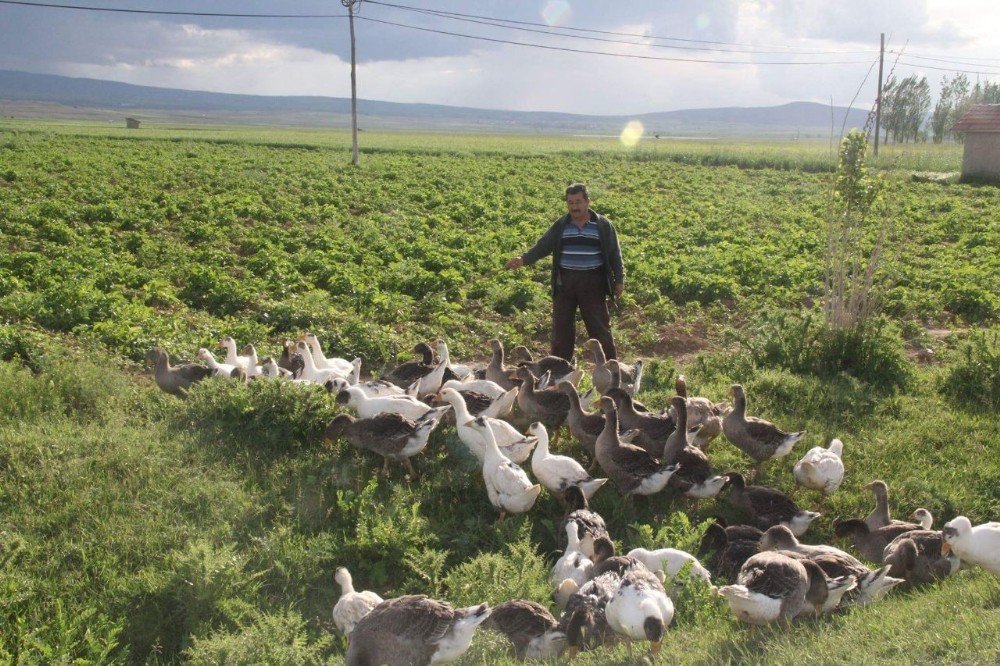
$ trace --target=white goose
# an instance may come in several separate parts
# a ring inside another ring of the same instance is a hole
[[[353,586],[351,574],[346,567],[339,567],[335,574],[335,581],[341,586],[341,594],[332,611],[332,618],[336,627],[349,641],[351,633],[358,622],[383,600],[378,594],[370,591],[356,592]]]
[[[549,581],[554,589],[553,597],[560,609],[565,608],[567,601],[572,594],[590,580],[593,574],[593,563],[581,550],[581,544],[576,524],[571,522],[566,524],[566,533],[568,540],[567,548],[551,570]]]
[[[249,357],[238,355],[236,341],[230,336],[226,336],[220,340],[217,347],[226,349],[226,358],[225,363],[233,367],[241,367],[247,371],[250,360]]]
[[[208,366],[212,371],[212,376],[217,377],[223,377],[230,378],[236,366],[225,363],[219,363],[208,349],[200,348],[197,353],[197,357],[205,361]]]
[[[625,574],[612,599],[608,601],[605,611],[608,624],[615,632],[632,640],[646,640],[650,642],[651,651],[655,655],[659,653],[664,632],[672,621],[674,614],[673,604],[667,595],[661,582],[651,571],[641,567]]]
[[[452,379],[443,383],[442,388],[453,388],[460,391],[474,391],[482,394],[494,400],[507,393],[505,389],[495,382],[485,379],[474,379],[458,380]]]
[[[842,458],[843,444],[840,439],[834,438],[827,448],[819,447],[812,448],[795,465],[793,469],[796,484],[828,495],[837,490],[843,481],[845,470]]]
[[[343,358],[329,357],[325,357],[317,336],[306,332],[300,339],[308,343],[315,363],[316,367],[322,369],[331,369],[344,376],[350,375],[353,369],[352,363]]]
[[[711,574],[699,561],[696,557],[684,551],[672,548],[666,548],[654,550],[649,550],[642,548],[636,548],[627,553],[627,557],[633,557],[641,562],[649,569],[654,572],[662,571],[667,579],[675,577],[686,565],[690,564],[690,570],[689,575],[693,578],[699,578],[711,584]]]
[[[447,345],[442,339],[438,348],[439,359],[445,363],[446,368],[450,369],[453,375],[460,380],[470,378],[474,378],[474,371],[472,367],[465,365],[451,363],[450,354]]]
[[[302,356],[304,365],[301,378],[314,383],[323,384],[335,377],[339,377],[346,378],[349,373],[342,373],[332,368],[320,368],[316,365],[315,360],[307,343],[299,340],[296,344],[296,352]]]
[[[486,442],[486,448],[482,471],[489,499],[494,506],[500,510],[500,522],[504,519],[507,513],[523,513],[531,509],[541,492],[541,485],[532,484],[525,472],[517,465],[509,460],[499,449],[492,431],[484,417],[478,417],[471,423],[481,434]]]
[[[468,391],[474,391],[486,396],[492,400],[491,404],[478,414],[494,418],[505,418],[510,414],[514,405],[519,391],[519,387],[515,387],[506,392],[500,386],[487,380],[478,380],[471,382],[463,382],[456,380],[449,380],[442,385],[442,389],[451,388],[461,393]],[[499,389],[499,394],[494,390],[489,384]],[[480,391],[476,388],[481,386],[486,391]]]
[[[941,550],[944,557],[952,550],[965,563],[979,566],[995,574],[1000,575],[1000,522],[991,522],[973,526],[967,517],[959,516],[945,524],[942,531],[943,541]]]
[[[243,351],[247,358],[246,373],[248,378],[251,378],[263,375],[263,367],[259,363],[257,353],[253,344],[248,344],[244,346]]]
[[[338,377],[334,377],[326,383],[326,387],[331,393],[335,395],[351,386],[354,386],[362,390],[368,398],[398,396],[404,395],[403,389],[385,380],[377,379],[351,384],[348,379]]]
[[[488,426],[501,453],[514,462],[520,464],[527,460],[538,440],[535,436],[529,437],[521,433],[513,426],[505,421],[483,415],[480,415]],[[451,405],[455,414],[457,435],[469,450],[481,463],[485,461],[486,443],[480,432],[472,425],[473,417],[469,412],[464,400],[457,390],[450,388],[441,390],[440,397]]]
[[[532,472],[541,484],[554,495],[561,496],[569,486],[578,485],[589,500],[597,490],[607,482],[607,478],[594,478],[575,460],[567,456],[554,455],[549,452],[549,437],[545,426],[538,421],[529,426],[528,433],[538,439],[531,461]]]
[[[369,398],[359,386],[350,386],[337,394],[336,400],[338,404],[344,404],[354,409],[358,413],[359,417],[364,419],[373,417],[383,413],[395,413],[415,422],[428,413],[432,408],[428,405],[410,396],[398,395]]]

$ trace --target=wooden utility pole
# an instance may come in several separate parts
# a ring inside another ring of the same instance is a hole
[[[357,111],[356,55],[354,20],[354,12],[355,6],[360,6],[361,0],[341,0],[342,5],[348,9],[349,15],[350,36],[351,46],[351,82],[352,104],[352,165],[359,166],[358,132]]]
[[[878,157],[879,146],[880,122],[882,107],[883,72],[884,54],[884,33],[881,33],[880,40],[880,51],[878,81],[878,89],[876,101],[875,139],[874,148],[874,157]]]

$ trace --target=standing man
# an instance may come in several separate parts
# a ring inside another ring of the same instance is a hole
[[[567,214],[559,218],[529,251],[508,261],[504,267],[511,270],[534,263],[549,254],[553,256],[551,284],[553,298],[551,354],[571,361],[575,349],[576,311],[579,306],[589,337],[599,340],[608,359],[617,357],[611,326],[607,299],[620,296],[624,289],[624,272],[621,252],[615,228],[609,220],[592,210],[586,185],[577,182],[566,189]]]

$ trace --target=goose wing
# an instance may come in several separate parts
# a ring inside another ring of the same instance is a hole
[[[493,607],[490,616],[484,624],[484,628],[494,628],[512,638],[519,636],[528,638],[540,635],[549,630],[553,629],[557,626],[557,622],[552,614],[542,605],[533,601],[520,599],[505,602]]]
[[[409,439],[416,431],[416,424],[398,413],[390,412],[385,412],[372,418],[356,420],[348,427],[348,431],[360,447],[373,451],[382,455],[396,455],[404,449]]]
[[[746,488],[744,494],[748,504],[752,511],[759,519],[771,523],[775,523],[785,520],[789,520],[797,514],[800,510],[793,500],[779,490],[761,486],[751,486]]]

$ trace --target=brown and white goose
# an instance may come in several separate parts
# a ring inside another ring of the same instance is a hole
[[[568,546],[566,539],[566,527],[571,524],[575,525],[580,545],[580,550],[587,558],[593,558],[595,554],[595,540],[610,537],[604,520],[599,514],[591,509],[585,493],[577,486],[570,486],[563,495],[568,507],[568,511],[561,522],[557,532],[558,547],[564,551]]]
[[[595,366],[592,372],[592,382],[597,391],[603,394],[613,387],[613,380],[611,368],[605,366],[608,360],[599,340],[591,338],[584,344],[583,349],[593,354]],[[638,393],[641,382],[643,363],[641,360],[632,365],[618,363],[619,378],[622,383],[631,385],[633,389],[630,394]]]
[[[865,523],[871,531],[892,524],[900,524],[912,526],[914,524],[903,521],[893,520],[891,517],[889,503],[889,493],[887,484],[881,480],[875,480],[866,485],[865,488],[870,489],[875,497],[876,505],[872,511],[865,519]]]
[[[596,457],[601,467],[624,495],[650,495],[662,490],[677,470],[678,465],[662,465],[644,449],[621,441],[618,432],[618,414],[614,402],[605,396],[601,401],[601,406],[605,416],[606,424],[596,443]]]
[[[147,355],[147,360],[154,364],[154,378],[158,387],[165,392],[181,397],[185,397],[189,388],[194,384],[212,375],[212,370],[204,365],[190,363],[174,366],[170,366],[168,354],[160,348],[153,348]]]
[[[591,471],[596,467],[595,447],[597,439],[604,427],[604,417],[601,411],[591,412],[585,411],[581,403],[580,397],[576,387],[568,382],[559,382],[556,388],[569,398],[569,409],[566,420],[570,433],[575,437],[591,456],[592,462],[590,466]]]
[[[708,527],[699,546],[698,554],[705,562],[707,567],[716,578],[734,584],[740,570],[746,560],[759,552],[759,541],[762,531],[749,526],[733,526],[727,527],[718,522],[713,522]]]
[[[737,578],[737,584],[721,587],[718,592],[727,600],[737,619],[755,625],[762,625],[781,620],[786,622],[812,609],[818,616],[821,612],[830,595],[830,580],[818,565],[810,561],[778,552],[761,552],[749,558],[744,564]]]
[[[468,650],[477,627],[487,620],[491,609],[485,604],[455,610],[450,604],[420,595],[410,595],[383,601],[357,623],[345,659],[346,666],[427,666],[456,660]]]
[[[900,535],[887,546],[883,553],[883,563],[891,565],[890,576],[903,578],[912,585],[925,585],[956,573],[961,565],[961,559],[953,552],[943,550],[944,540],[941,531],[921,530],[913,530]]]
[[[715,474],[705,453],[699,449],[688,444],[686,435],[687,407],[685,399],[676,395],[670,402],[676,417],[676,429],[668,438],[661,457],[661,463],[670,464],[679,464],[680,468],[671,480],[671,485],[682,490],[686,496],[694,499],[696,508],[698,500],[716,496],[728,482],[728,477]]]
[[[325,440],[330,443],[342,434],[349,443],[359,449],[372,451],[384,457],[383,474],[389,475],[389,461],[402,462],[406,466],[412,479],[417,477],[410,458],[426,448],[430,434],[436,427],[445,413],[451,407],[445,406],[431,410],[416,421],[412,421],[396,413],[384,413],[371,418],[357,419],[347,414],[342,414],[333,419],[325,430]]]
[[[529,350],[524,345],[518,345],[511,350],[510,359],[520,368],[527,368],[535,377],[541,377],[547,373],[551,373],[551,383],[555,384],[560,381],[565,380],[577,385],[582,377],[582,371],[578,371],[574,365],[561,357],[549,355],[535,359]]]
[[[922,528],[918,525],[901,523],[888,525],[874,530],[870,529],[864,521],[857,519],[835,521],[833,525],[835,537],[840,538],[850,537],[858,553],[868,560],[875,562],[881,562],[886,546],[899,536],[908,532]]]
[[[729,502],[746,513],[754,524],[764,530],[778,524],[787,526],[795,536],[800,536],[807,530],[810,523],[822,514],[801,510],[789,496],[779,490],[769,487],[753,485],[747,487],[744,476],[736,471],[727,473],[730,489]]]
[[[805,435],[805,431],[786,433],[770,422],[759,418],[746,416],[746,397],[742,385],[736,384],[731,389],[735,406],[732,412],[723,419],[723,431],[727,439],[751,458],[755,463],[755,470],[763,463],[768,460],[780,458],[788,455],[796,443]]]
[[[613,400],[618,412],[620,427],[624,430],[637,430],[639,434],[633,441],[635,445],[639,446],[656,458],[661,456],[669,438],[676,428],[674,420],[669,416],[636,410],[633,398],[621,388],[612,388],[605,396]]]
[[[688,396],[686,376],[682,374],[675,378],[675,391],[677,395],[685,399],[688,411],[688,427],[693,428],[699,426],[709,421],[717,420],[721,426],[721,419],[727,415],[732,409],[731,405],[727,402],[715,403],[706,398],[697,396]]]
[[[491,360],[485,370],[485,379],[493,382],[501,386],[505,391],[519,386],[519,381],[511,376],[516,368],[509,368],[505,366],[505,358],[503,345],[498,339],[491,339],[490,342],[492,350]]]
[[[531,660],[552,660],[558,657],[566,645],[566,634],[559,629],[557,621],[545,607],[531,600],[516,599],[494,606],[491,610],[489,619],[482,625],[484,629],[490,629],[503,633],[511,643],[516,657],[519,661]]]
[[[558,391],[543,391],[537,390],[536,385],[537,378],[528,367],[519,367],[515,374],[521,382],[521,386],[517,396],[517,404],[524,413],[534,420],[542,422],[550,431],[558,431],[566,419],[570,406],[569,399],[565,394]]]

